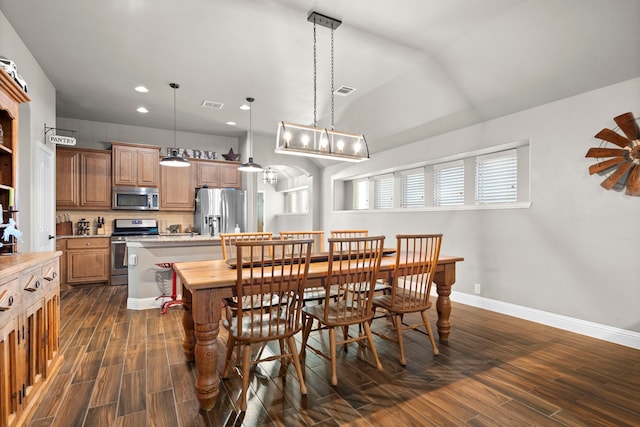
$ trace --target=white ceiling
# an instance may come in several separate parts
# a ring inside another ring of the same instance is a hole
[[[0,0],[0,8],[57,89],[57,116],[166,129],[173,129],[173,92],[167,83],[176,82],[182,86],[177,92],[177,130],[235,136],[249,127],[249,115],[238,108],[248,96],[256,97],[252,119],[254,132],[275,134],[278,121],[313,124],[313,25],[306,20],[313,10],[343,21],[335,33],[335,88],[345,85],[357,88],[349,97],[335,96],[335,129],[366,134],[371,153],[625,80],[640,76],[640,1],[636,0],[187,0],[130,0],[108,1],[64,0]],[[318,26],[318,125],[330,127],[330,29]],[[214,110],[200,107],[203,99],[224,103],[224,109]],[[144,83],[151,91],[147,94],[136,93],[132,87]],[[135,111],[142,104],[151,111],[144,116]],[[231,119],[239,124],[234,129],[224,123]]]

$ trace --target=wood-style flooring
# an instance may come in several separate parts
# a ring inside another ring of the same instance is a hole
[[[305,370],[308,395],[301,397],[292,364],[282,370],[279,362],[262,363],[252,376],[246,413],[238,414],[235,410],[241,387],[238,376],[222,381],[216,407],[208,413],[200,412],[194,393],[195,366],[185,362],[182,350],[181,307],[172,307],[163,317],[158,310],[136,311],[126,310],[127,286],[85,286],[61,291],[61,348],[65,357],[64,365],[33,415],[29,426],[184,426],[334,426],[338,425],[381,426],[640,426],[640,351],[460,304],[453,303],[452,328],[449,345],[439,345],[441,355],[433,356],[426,335],[413,331],[405,334],[407,367],[399,366],[395,344],[376,338],[376,344],[385,372],[379,372],[370,363],[369,355],[352,343],[346,353],[340,351],[338,369],[339,385],[330,386],[328,362],[308,351]],[[329,338],[311,334],[317,345],[323,345]],[[375,320],[373,328],[388,327],[386,320]],[[435,329],[435,311],[430,315]],[[264,351],[278,351],[276,345]]]

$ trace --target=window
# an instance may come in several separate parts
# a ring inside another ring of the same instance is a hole
[[[422,162],[416,162],[409,165],[370,171],[369,175],[362,174],[357,177],[337,179],[334,186],[334,211],[358,209],[373,212],[382,209],[411,209],[418,210],[499,209],[528,208],[531,204],[530,147],[527,139],[507,143]],[[369,198],[373,198],[373,203],[369,207]]]
[[[517,170],[518,164],[517,153],[514,149],[496,153],[476,157],[476,190],[475,203],[479,205],[495,203],[508,203],[517,201]]]
[[[285,213],[308,213],[308,188],[297,190],[284,193]]]
[[[464,205],[464,164],[462,160],[434,166],[434,206],[443,206]]]
[[[389,175],[379,176],[375,178],[375,209],[386,209],[394,207],[394,178],[392,174]]]
[[[369,184],[368,179],[360,179],[353,182],[353,209],[357,210],[360,209],[368,209],[369,205]]]
[[[424,173],[424,168],[414,170],[401,173],[402,204],[401,207],[405,208],[420,207],[424,207],[424,190],[425,186]]]

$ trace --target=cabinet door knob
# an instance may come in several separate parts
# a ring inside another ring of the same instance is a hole
[[[48,235],[48,239],[51,240],[51,239],[55,239],[55,236],[53,235]]]

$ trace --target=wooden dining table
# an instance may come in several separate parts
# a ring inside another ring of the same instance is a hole
[[[220,379],[216,370],[219,354],[218,337],[222,312],[223,298],[232,297],[237,278],[237,270],[223,260],[211,260],[207,261],[177,262],[172,265],[182,285],[183,317],[182,322],[185,334],[183,349],[187,361],[195,361],[198,372],[195,386],[196,396],[202,410],[207,411],[213,409],[218,394]],[[451,327],[450,318],[451,310],[450,295],[452,286],[455,282],[456,263],[463,261],[463,257],[449,256],[440,256],[438,262],[434,278],[437,294],[436,306],[438,319],[436,324],[440,343],[448,342]],[[328,276],[328,261],[310,262],[307,286],[320,286]],[[381,261],[378,279],[390,280],[396,263],[396,254],[386,254]]]

